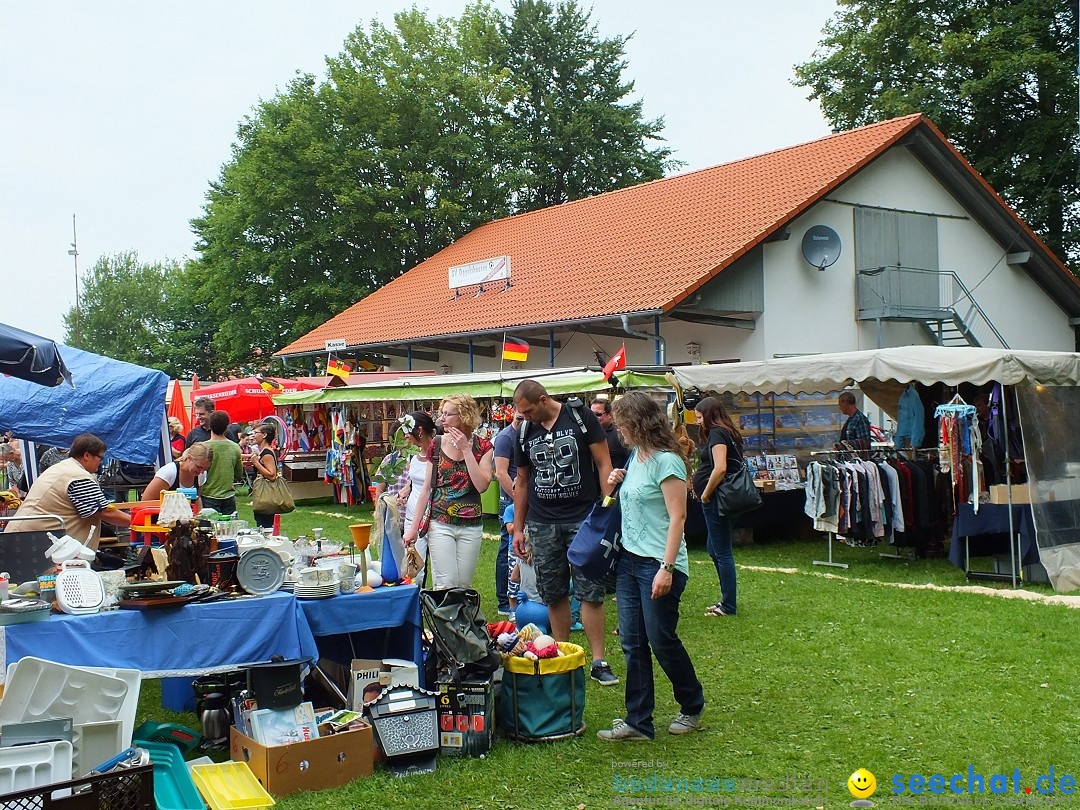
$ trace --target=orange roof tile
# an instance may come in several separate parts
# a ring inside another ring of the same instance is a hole
[[[350,346],[400,342],[646,311],[668,311],[721,270],[805,210],[922,123],[945,140],[922,114],[914,114],[727,164],[643,184],[485,224],[281,350],[279,356],[323,351],[326,339],[345,339]],[[511,256],[512,288],[500,293],[491,288],[478,298],[470,291],[453,301],[448,286],[448,268],[504,255]]]

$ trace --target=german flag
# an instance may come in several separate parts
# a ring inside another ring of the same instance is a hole
[[[272,378],[264,377],[261,375],[257,375],[256,378],[262,388],[272,395],[284,393],[284,387],[276,380]]]
[[[529,344],[525,341],[521,339],[510,337],[506,337],[503,344],[502,359],[505,360],[523,362],[527,359],[529,348]]]
[[[338,377],[347,382],[350,374],[352,370],[352,366],[339,358],[334,354],[330,354],[327,363],[327,373]]]

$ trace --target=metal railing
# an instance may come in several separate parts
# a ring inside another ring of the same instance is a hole
[[[972,345],[1009,348],[1007,343],[955,271],[933,271],[911,267],[886,266],[857,271],[856,296],[860,319],[901,320],[923,322],[941,343],[950,335]]]

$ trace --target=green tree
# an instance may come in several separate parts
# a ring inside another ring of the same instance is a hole
[[[554,6],[546,0],[515,0],[510,17],[502,20],[498,59],[515,79],[516,93],[510,108],[511,133],[509,161],[523,173],[515,201],[520,210],[534,210],[663,177],[665,171],[680,165],[667,147],[648,145],[661,139],[663,119],[643,120],[642,101],[627,101],[635,83],[624,80],[626,37],[601,38],[590,17],[572,0]]]
[[[1063,259],[1080,259],[1080,187],[1077,182],[1077,11],[1075,5],[1057,0],[1014,0],[1004,3],[987,0],[838,0],[840,8],[823,30],[823,37],[812,59],[795,67],[796,84],[812,89],[810,97],[819,99],[825,116],[835,127],[848,128],[920,111],[932,119],[994,187]]]
[[[162,307],[166,276],[179,270],[175,263],[142,263],[135,251],[100,257],[93,266],[82,273],[79,312],[79,340],[75,342],[76,311],[73,306],[64,316],[67,343],[89,351],[132,363],[151,366],[171,373],[163,354],[163,335],[166,330]]]

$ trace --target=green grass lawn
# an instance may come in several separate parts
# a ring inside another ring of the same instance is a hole
[[[746,796],[820,796],[835,804],[851,802],[845,781],[856,768],[867,767],[877,778],[876,804],[889,803],[893,775],[967,773],[970,764],[981,775],[1021,773],[1024,788],[1054,767],[1056,776],[1080,771],[1080,750],[1071,721],[1079,701],[1074,641],[1079,614],[1066,607],[965,592],[894,587],[888,583],[963,585],[963,574],[945,560],[899,561],[878,558],[876,551],[835,547],[834,558],[852,564],[848,570],[812,566],[825,555],[824,542],[771,542],[737,548],[739,616],[707,619],[701,609],[717,600],[717,576],[703,548],[690,548],[691,580],[684,597],[680,634],[689,648],[708,701],[704,732],[674,738],[662,730],[677,710],[668,685],[657,667],[657,739],[650,743],[604,743],[594,733],[622,714],[622,688],[587,684],[586,735],[571,741],[526,746],[499,739],[485,759],[439,759],[436,774],[397,778],[377,769],[374,776],[338,789],[294,796],[277,803],[282,809],[358,807],[463,808],[564,808],[612,806],[625,797],[680,798],[682,804]],[[673,779],[779,779],[798,775],[827,785],[820,791],[626,793],[613,790],[613,779],[652,776]],[[283,531],[293,537],[321,525],[331,539],[347,539],[347,523],[365,520],[365,510],[314,504],[283,517]],[[143,688],[139,719],[170,720],[196,725],[195,716],[164,713],[156,681]],[[494,560],[497,541],[486,542],[475,582],[490,613],[494,613]],[[617,639],[611,636],[607,654],[618,674],[624,673]],[[620,764],[631,760],[652,762],[653,766],[633,770]],[[615,627],[615,604],[608,603],[609,628]]]

